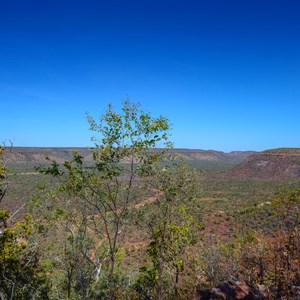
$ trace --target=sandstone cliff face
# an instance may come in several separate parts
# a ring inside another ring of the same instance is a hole
[[[282,179],[300,176],[300,148],[294,148],[292,149],[277,149],[264,151],[250,156],[243,162],[228,173],[228,175],[234,177],[247,178],[270,179]]]

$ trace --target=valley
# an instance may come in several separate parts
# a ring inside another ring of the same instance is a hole
[[[226,272],[234,276],[242,276],[234,270],[240,263],[247,244],[246,240],[250,234],[255,235],[255,239],[264,239],[270,248],[277,246],[271,241],[278,230],[279,219],[274,204],[277,195],[283,190],[294,190],[298,188],[300,183],[300,177],[297,172],[300,166],[299,159],[299,149],[277,149],[260,152],[240,152],[224,153],[219,151],[205,150],[171,149],[170,153],[178,158],[173,162],[177,165],[186,164],[190,170],[194,169],[200,175],[196,183],[195,196],[183,205],[187,207],[190,217],[195,221],[195,243],[188,247],[184,256],[186,270],[181,276],[181,292],[184,297],[191,297],[193,293],[185,287],[197,285],[209,288],[217,285],[227,279]],[[22,220],[28,211],[37,219],[41,213],[33,203],[40,202],[46,192],[58,187],[60,183],[50,175],[43,175],[35,168],[39,166],[51,167],[49,161],[45,159],[45,155],[61,164],[66,160],[72,160],[72,151],[77,151],[83,158],[84,168],[88,169],[92,166],[93,160],[92,149],[78,148],[16,148],[11,150],[5,158],[10,171],[8,175],[8,190],[5,198],[1,204],[3,208],[13,213],[18,210],[14,217],[15,221]],[[118,272],[136,272],[140,265],[148,265],[149,238],[147,220],[155,215],[164,193],[147,188],[136,186],[134,201],[128,208],[127,216],[126,235],[120,237],[121,252],[124,258]],[[63,239],[63,231],[55,237],[49,232],[44,238],[38,237],[43,245],[49,245],[54,242],[59,243],[56,238]],[[198,274],[198,267],[203,271],[203,278],[188,282]],[[230,263],[225,258],[234,254],[230,252],[235,251],[238,256]],[[210,278],[210,268],[220,268],[217,274]],[[97,246],[100,250],[105,244],[105,239],[97,242]],[[51,246],[48,251],[54,254],[57,250]],[[128,163],[126,159],[122,164],[126,170]],[[92,222],[99,222],[96,214],[91,219],[97,218]],[[48,254],[43,258],[48,261]],[[93,253],[97,248],[89,250]],[[140,224],[141,219],[146,220]],[[230,251],[228,247],[233,247]],[[209,256],[214,253],[213,257]]]

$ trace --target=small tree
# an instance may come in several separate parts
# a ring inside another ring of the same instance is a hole
[[[32,230],[31,216],[27,215],[24,220],[16,223],[14,223],[8,211],[0,209],[0,300],[7,299],[32,299],[37,296],[40,299],[48,299],[47,291],[44,285],[45,281],[45,278],[39,263],[39,258],[37,252],[29,246],[29,240]],[[3,156],[5,149],[4,147],[0,147],[0,205],[7,188],[6,178],[7,179],[8,170],[5,166]]]
[[[166,151],[171,146],[168,140],[168,131],[170,127],[167,119],[163,117],[154,118],[149,114],[140,109],[139,105],[124,101],[121,113],[116,112],[111,104],[105,114],[101,116],[99,122],[89,115],[87,117],[91,130],[101,137],[92,139],[96,145],[93,154],[93,165],[88,168],[84,165],[83,158],[76,152],[72,161],[65,161],[63,170],[54,160],[51,168],[43,169],[43,172],[50,174],[61,179],[60,190],[68,195],[67,201],[73,209],[78,211],[73,217],[77,222],[72,222],[78,224],[79,217],[86,222],[79,221],[89,229],[84,231],[92,236],[94,241],[94,250],[92,254],[82,248],[85,258],[98,263],[95,267],[95,277],[99,280],[102,263],[107,264],[108,299],[114,299],[117,286],[115,274],[116,255],[125,232],[127,210],[136,200],[141,190],[141,182],[151,174],[154,165],[158,164],[162,161]],[[106,245],[108,250],[108,260],[102,258],[101,264],[97,256],[99,247],[105,247]],[[78,231],[79,227],[73,226],[73,232]],[[153,149],[160,146],[164,148],[158,151]]]
[[[148,253],[151,260],[151,266],[141,268],[140,277],[136,285],[136,289],[141,296],[151,299],[175,299],[180,298],[178,286],[179,286],[180,273],[184,270],[185,254],[188,248],[196,242],[195,228],[197,224],[188,209],[189,202],[195,198],[199,192],[199,172],[191,169],[182,162],[178,164],[170,164],[154,169],[148,182],[152,188],[159,192],[160,196],[155,203],[155,212],[149,216],[147,221],[148,227],[148,234],[150,241],[148,248]]]
[[[300,286],[300,187],[293,189],[284,189],[275,196],[272,203],[275,207],[278,219],[277,238],[273,245],[273,259],[272,268],[273,282],[276,288],[278,298],[284,296],[290,299],[296,297]]]

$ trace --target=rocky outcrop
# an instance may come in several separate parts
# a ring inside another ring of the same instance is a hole
[[[193,300],[228,300],[232,299],[257,300],[263,300],[272,299],[271,295],[269,291],[265,286],[261,286],[255,287],[250,284],[246,282],[242,282],[235,280],[231,279],[231,280],[223,282],[216,287],[211,289],[212,290],[206,289],[196,288],[195,296]]]
[[[242,178],[274,179],[285,179],[300,176],[300,148],[296,148],[288,149],[277,149],[264,151],[250,156],[243,162],[228,172],[227,175],[231,177]]]

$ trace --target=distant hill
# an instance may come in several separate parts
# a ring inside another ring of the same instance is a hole
[[[220,151],[213,150],[187,149],[175,149],[171,151],[175,154],[179,155],[188,160],[192,160],[213,161],[243,161],[249,156],[257,152],[253,151],[234,151],[227,153]]]
[[[300,176],[300,148],[280,148],[261,152],[247,151],[235,151],[227,153],[220,151],[212,150],[190,149],[174,149],[170,150],[171,154],[175,154],[189,161],[194,162],[211,164],[220,162],[235,166],[224,174],[227,176],[237,178],[279,179],[281,179]],[[50,159],[55,159],[58,163],[62,163],[66,160],[71,160],[73,151],[79,152],[84,158],[84,160],[87,164],[93,162],[93,150],[86,148],[54,148],[49,147],[45,148],[33,147],[13,147],[8,155],[8,166],[13,170],[32,170],[34,166],[43,165],[48,163],[44,156],[48,155]]]
[[[275,179],[282,179],[300,176],[300,148],[280,148],[276,149],[268,150],[251,155],[243,162],[226,173],[229,176],[243,178]]]
[[[44,158],[47,156],[51,159],[55,160],[59,163],[72,159],[72,155],[73,151],[77,151],[84,157],[86,161],[92,161],[92,150],[85,148],[76,148],[42,147],[13,147],[7,155],[9,163],[13,165],[18,164],[40,164],[47,163],[47,160]]]
[[[77,151],[80,155],[84,157],[84,161],[88,163],[93,161],[93,150],[86,148],[71,148],[31,147],[13,147],[7,155],[9,166],[14,167],[12,168],[25,166],[30,167],[48,163],[45,157],[46,155],[60,163],[62,163],[66,160],[72,159],[72,152]],[[239,163],[255,152],[251,151],[237,151],[226,153],[221,151],[211,150],[173,149],[170,152],[182,157],[188,161],[199,161],[216,162],[220,161],[224,162],[231,161]]]

